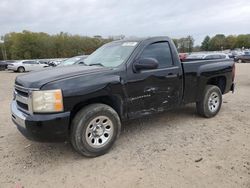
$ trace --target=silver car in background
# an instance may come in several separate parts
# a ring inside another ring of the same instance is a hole
[[[229,55],[228,55],[224,53],[212,52],[210,53],[193,53],[187,56],[185,60],[183,61],[186,62],[192,61],[207,60],[223,59],[230,59]]]
[[[41,62],[34,60],[19,60],[21,61],[16,61],[12,63],[8,64],[8,65],[7,69],[10,70],[16,71],[22,73],[20,72],[30,71],[34,71],[41,70],[46,67],[48,67],[48,65],[42,62]]]

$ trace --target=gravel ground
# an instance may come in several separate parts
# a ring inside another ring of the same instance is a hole
[[[29,141],[21,135],[11,121],[9,105],[11,100],[14,80],[17,74],[6,71],[0,73],[0,158],[0,187],[96,187],[194,187],[250,187],[250,64],[237,64],[237,75],[236,79],[237,85],[235,94],[230,93],[224,96],[222,108],[219,114],[211,119],[205,119],[196,115],[195,105],[189,105],[180,109],[126,123],[123,127],[121,135],[110,152],[103,156],[91,159],[85,158],[74,152],[69,143],[40,143]]]

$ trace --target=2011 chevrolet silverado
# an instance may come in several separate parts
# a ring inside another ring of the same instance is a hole
[[[207,60],[181,63],[174,43],[167,37],[155,37],[144,39],[115,41],[104,45],[98,49],[79,65],[54,68],[18,76],[15,81],[14,98],[11,104],[12,119],[21,133],[29,139],[41,141],[64,140],[69,139],[76,151],[85,156],[94,157],[106,153],[112,146],[119,135],[122,121],[168,110],[189,103],[196,103],[197,111],[199,115],[209,118],[215,116],[220,110],[222,102],[222,95],[234,90],[235,64],[229,60]]]

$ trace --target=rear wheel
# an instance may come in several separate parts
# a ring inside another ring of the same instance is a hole
[[[75,150],[81,154],[88,157],[94,157],[102,155],[108,152],[108,151],[112,146],[120,133],[121,125],[119,117],[116,111],[109,106],[104,104],[93,104],[85,107],[77,113],[73,120],[71,130],[71,142]]]
[[[209,118],[215,116],[220,110],[222,102],[222,94],[220,88],[216,86],[212,85],[207,85],[209,86],[206,86],[205,90],[202,96],[201,101],[197,102],[196,105],[197,111],[199,115]]]
[[[23,67],[18,67],[17,71],[20,73],[21,73],[25,72],[25,68]]]

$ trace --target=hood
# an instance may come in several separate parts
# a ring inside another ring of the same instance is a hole
[[[15,84],[23,87],[30,88],[40,88],[44,85],[50,82],[68,78],[72,77],[85,75],[92,74],[96,74],[110,70],[112,70],[111,68],[96,66],[91,66],[75,65],[73,66],[65,66],[53,68],[47,68],[43,69],[45,70],[32,72],[22,75],[16,77]]]

